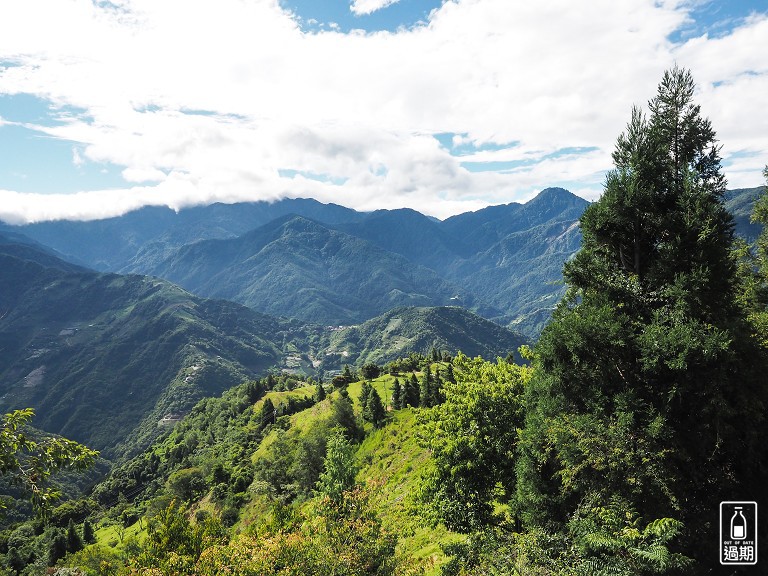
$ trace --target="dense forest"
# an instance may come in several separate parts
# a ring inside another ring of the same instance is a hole
[[[205,399],[145,451],[113,468],[108,477],[70,500],[58,500],[50,479],[63,468],[91,465],[97,454],[74,442],[29,431],[30,410],[5,415],[0,433],[0,468],[17,491],[31,496],[35,517],[24,521],[9,515],[0,534],[1,569],[8,574],[60,574],[435,575],[752,574],[764,566],[720,566],[718,508],[720,501],[755,501],[763,508],[768,477],[768,447],[765,442],[768,356],[768,233],[763,231],[752,246],[734,237],[733,218],[724,205],[725,186],[714,129],[694,101],[695,85],[687,69],[667,70],[646,110],[634,108],[625,131],[618,137],[603,195],[581,216],[582,247],[563,269],[568,291],[535,345],[494,360],[430,350],[381,365],[371,362],[345,369],[329,383],[274,374],[233,387],[219,397]],[[768,224],[768,194],[757,200],[752,217],[755,224]],[[766,522],[757,538],[766,541]]]

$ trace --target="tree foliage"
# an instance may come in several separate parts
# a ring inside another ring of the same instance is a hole
[[[48,437],[38,440],[27,427],[34,414],[33,409],[15,410],[3,416],[0,428],[0,474],[8,475],[30,495],[33,505],[38,512],[45,516],[49,514],[52,504],[60,495],[59,491],[49,483],[52,473],[66,468],[85,469],[94,463],[98,453],[74,441],[57,437]]]
[[[515,477],[514,468],[518,428],[523,424],[523,395],[525,386],[530,377],[530,368],[518,366],[499,359],[494,364],[478,358],[472,359],[460,354],[453,360],[456,383],[445,383],[445,401],[422,414],[422,442],[433,454],[434,470],[426,480],[425,493],[440,519],[450,528],[463,531],[475,530],[491,522],[495,503],[509,503],[515,492]]]
[[[397,411],[403,407],[403,389],[400,382],[398,378],[395,378],[393,383],[392,394],[392,408]]]
[[[344,494],[355,486],[355,477],[357,473],[357,466],[355,462],[353,448],[345,436],[345,429],[336,426],[331,432],[326,444],[326,455],[324,461],[324,470],[321,474],[317,484],[318,492],[323,496],[328,497],[330,501],[338,505],[342,505],[344,498]]]
[[[377,378],[382,372],[382,368],[374,363],[368,363],[362,366],[360,373],[364,379],[371,380]]]
[[[364,408],[364,416],[366,420],[372,423],[374,427],[378,427],[382,425],[386,416],[386,412],[380,396],[375,388],[372,388],[369,395],[368,400]]]
[[[193,573],[193,568],[203,551],[209,547],[226,543],[226,535],[220,523],[215,518],[207,518],[203,523],[193,524],[174,499],[167,508],[163,509],[149,523],[147,538],[140,551],[130,562],[135,569],[158,569],[163,573]]]
[[[765,426],[766,389],[762,381],[767,359],[754,338],[743,309],[737,303],[738,277],[732,251],[732,220],[721,201],[725,188],[714,131],[693,100],[695,86],[689,72],[675,67],[664,74],[655,97],[649,103],[649,117],[635,107],[625,133],[619,136],[613,156],[616,168],[607,177],[603,197],[586,210],[581,220],[583,238],[581,251],[563,269],[570,289],[536,347],[535,375],[527,392],[527,412],[519,462],[518,495],[530,525],[563,527],[585,500],[604,505],[615,499],[645,519],[677,518],[686,524],[682,536],[687,552],[700,555],[714,529],[709,519],[718,501],[755,495],[765,475],[759,431]]]
[[[420,568],[395,555],[396,537],[382,528],[381,522],[369,504],[367,491],[357,488],[347,493],[345,498],[350,504],[342,515],[327,499],[315,504],[307,514],[301,514],[298,522],[288,529],[269,532],[258,537],[251,535],[239,535],[226,545],[209,547],[201,555],[195,566],[194,574],[209,575],[225,573],[233,575],[302,576],[309,574],[320,576],[344,575],[355,576],[375,575],[380,576],[420,574]]]

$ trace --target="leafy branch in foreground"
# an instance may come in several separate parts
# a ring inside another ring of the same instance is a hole
[[[64,438],[50,437],[35,439],[28,434],[27,425],[34,415],[33,408],[21,409],[4,415],[0,429],[0,474],[11,476],[13,481],[31,494],[31,501],[35,509],[40,515],[45,516],[49,513],[51,504],[60,496],[59,492],[49,484],[49,477],[55,472],[64,468],[85,469],[92,466],[99,453],[76,442]]]

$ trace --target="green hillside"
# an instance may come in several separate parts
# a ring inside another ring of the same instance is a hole
[[[433,349],[454,354],[460,351],[467,355],[494,358],[498,356],[506,357],[510,353],[516,353],[518,348],[528,341],[522,336],[459,307],[411,307],[394,309],[359,325],[332,331],[324,348],[323,366],[330,369],[339,369],[346,363],[361,365],[368,363],[384,364],[413,352],[426,354]]]
[[[124,456],[129,447],[144,444],[159,431],[158,422],[168,413],[184,413],[201,397],[218,393],[280,362],[281,344],[291,323],[269,318],[232,303],[203,300],[161,280],[144,277],[66,271],[14,256],[0,255],[3,272],[0,283],[0,406],[3,411],[30,406],[37,410],[36,425],[100,449],[109,457]]]
[[[523,343],[521,337],[459,308],[402,308],[355,327],[342,330],[269,317],[228,301],[202,299],[162,280],[133,275],[100,274],[66,263],[38,247],[9,241],[0,245],[0,259],[4,272],[0,278],[0,410],[34,407],[38,414],[36,425],[101,450],[109,458],[123,458],[161,433],[200,398],[218,394],[232,386],[271,370],[319,376],[348,364],[383,363],[411,352],[425,353],[432,349],[490,356],[505,355]]]
[[[121,551],[133,533],[139,543],[147,536],[140,516],[157,514],[158,507],[167,506],[174,497],[184,501],[190,515],[201,520],[208,517],[220,518],[233,534],[260,535],[278,529],[291,530],[296,517],[311,513],[317,505],[317,482],[323,468],[326,444],[334,426],[340,426],[354,443],[358,485],[365,487],[367,502],[386,533],[397,534],[397,553],[414,565],[432,571],[446,559],[440,544],[454,541],[457,536],[421,516],[418,494],[421,479],[429,464],[429,454],[418,438],[417,412],[412,408],[391,410],[382,426],[377,428],[364,421],[361,401],[362,381],[353,382],[342,391],[327,388],[328,397],[318,401],[316,385],[283,377],[265,378],[235,387],[218,398],[203,399],[166,437],[114,470],[93,492],[95,518],[101,517],[103,525],[108,527],[118,508],[129,510],[124,538],[105,528],[98,532],[101,541]],[[370,382],[381,398],[391,398],[394,376],[386,374]],[[430,368],[447,374],[446,364],[434,364]],[[420,378],[428,364],[422,357],[421,371],[412,372]],[[129,495],[130,500],[119,506],[120,494]]]
[[[400,305],[446,305],[459,290],[431,270],[414,264],[403,257],[383,250],[364,240],[331,229],[317,222],[301,217],[285,217],[236,239],[198,242],[184,247],[163,264],[151,270],[152,274],[166,278],[200,295],[233,300],[265,313],[285,316],[323,324],[346,324],[360,322]]]

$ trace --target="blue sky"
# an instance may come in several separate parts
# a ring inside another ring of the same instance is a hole
[[[345,33],[354,30],[364,30],[368,32],[383,31],[394,32],[401,28],[410,28],[427,23],[431,11],[442,6],[442,0],[401,0],[385,5],[389,0],[373,0],[370,7],[383,6],[370,12],[356,13],[351,9],[351,2],[343,0],[283,0],[280,4],[295,14],[302,29],[308,32],[314,32],[326,30],[338,30]]]
[[[768,81],[768,1],[659,0],[552,0],[542,3],[502,0],[225,0],[190,3],[179,0],[116,0],[110,2],[39,0],[7,0],[0,23],[0,219],[17,222],[66,217],[84,219],[111,216],[148,204],[180,207],[209,202],[308,197],[367,210],[408,206],[440,218],[492,204],[527,200],[547,186],[563,186],[590,200],[599,197],[615,139],[627,122],[632,104],[645,105],[665,69],[677,64],[691,69],[698,86],[696,97],[718,133],[726,175],[732,188],[762,185],[761,169],[768,163],[768,115],[764,114]]]

